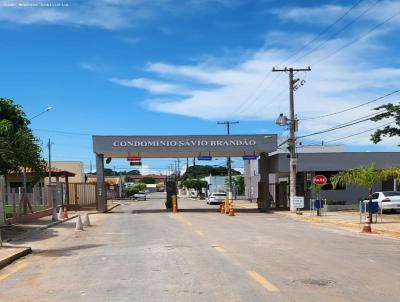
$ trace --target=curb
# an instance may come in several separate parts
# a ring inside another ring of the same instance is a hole
[[[22,250],[8,257],[1,259],[0,260],[0,269],[2,269],[16,260],[17,260],[27,255],[32,252],[31,248],[29,247],[23,247]],[[0,248],[19,248],[17,247],[3,246]]]
[[[58,221],[53,222],[45,226],[40,227],[39,230],[43,230],[54,226],[70,220],[75,218],[79,215],[77,214],[75,215],[74,215],[66,219]]]
[[[108,213],[109,212],[115,208],[121,205],[120,203],[119,203],[115,205],[105,211],[104,213]]]

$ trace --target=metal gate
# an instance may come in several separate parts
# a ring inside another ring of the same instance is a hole
[[[87,208],[97,207],[97,198],[96,194],[97,188],[97,184],[91,183],[62,183],[63,197],[63,204],[73,209],[77,210],[83,207],[89,207]]]

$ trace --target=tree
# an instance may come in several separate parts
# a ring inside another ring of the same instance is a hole
[[[368,196],[371,196],[374,185],[384,180],[391,178],[400,178],[400,168],[394,167],[390,167],[385,169],[379,170],[376,167],[374,163],[372,163],[366,167],[362,167],[345,171],[340,172],[330,178],[330,180],[334,189],[339,185],[350,186],[352,185],[366,187],[368,192]],[[370,216],[370,221],[372,220],[372,216]]]
[[[379,143],[382,139],[382,137],[389,137],[400,136],[400,104],[396,105],[392,104],[393,103],[388,103],[375,108],[373,109],[378,110],[386,109],[386,112],[377,115],[370,119],[375,122],[394,118],[395,126],[388,125],[383,128],[376,131],[371,135],[371,139],[375,144]]]
[[[129,197],[134,195],[135,194],[136,194],[140,191],[144,190],[146,188],[146,184],[144,183],[137,183],[135,184],[130,186],[126,186],[124,189],[124,193]]]
[[[194,189],[199,192],[201,192],[202,188],[205,188],[207,185],[208,184],[207,181],[199,179],[196,179],[190,178],[183,181],[183,184],[185,187],[190,189],[190,188]]]
[[[108,168],[104,168],[104,176],[113,176],[115,175],[115,171],[114,173],[113,169]]]
[[[233,181],[237,190],[237,194],[240,195],[244,195],[245,191],[245,184],[243,175],[240,175],[233,177]]]
[[[194,166],[190,166],[185,172],[182,177],[183,179],[194,178],[203,178],[209,176],[210,174],[214,176],[226,176],[228,175],[228,171],[227,167],[223,166],[214,167],[209,165],[196,165]],[[240,172],[233,169],[232,170],[232,175],[238,175],[242,174]]]
[[[146,184],[155,184],[155,179],[150,177],[143,177],[142,182]]]
[[[21,172],[21,168],[30,168],[36,179],[39,179],[40,174],[45,170],[45,163],[41,156],[41,150],[38,139],[33,135],[32,131],[28,126],[30,122],[20,106],[16,104],[10,99],[0,98],[0,174],[7,174],[11,172]]]

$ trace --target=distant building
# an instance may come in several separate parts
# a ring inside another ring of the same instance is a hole
[[[79,161],[52,161],[51,164],[52,168],[55,168],[73,173],[75,175],[73,176],[69,176],[68,181],[68,182],[73,183],[84,183],[85,181],[84,165],[83,162]],[[60,178],[59,181],[61,182],[65,182],[65,178]],[[56,177],[52,177],[52,182],[56,182]],[[45,183],[48,183],[48,177],[45,178]]]
[[[297,147],[297,156],[296,195],[305,197],[305,208],[309,208],[310,200],[313,197],[310,188],[313,176],[318,175],[323,175],[327,177],[328,181],[331,176],[339,172],[364,166],[374,163],[379,170],[387,167],[400,165],[400,152],[344,152],[343,146],[332,146],[328,145],[316,146],[300,146]],[[270,207],[277,208],[288,209],[290,192],[289,187],[289,158],[284,147],[283,150],[270,153],[261,159],[250,161],[248,160],[244,161],[244,170],[246,193],[247,198],[252,199],[260,199],[260,188],[265,191],[264,185],[268,185],[268,190],[272,198]],[[333,191],[332,185],[328,184],[322,188],[321,194],[321,198],[345,201],[349,203],[358,203],[358,199],[367,197],[366,189],[362,187],[339,187]],[[396,180],[392,180],[384,181],[374,187],[374,191],[387,190],[397,190]]]

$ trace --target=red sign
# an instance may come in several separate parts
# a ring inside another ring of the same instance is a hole
[[[327,178],[323,175],[315,175],[313,178],[313,183],[316,185],[325,185],[327,182]]]
[[[135,156],[137,157],[127,157],[127,160],[130,161],[141,161],[141,157]]]

